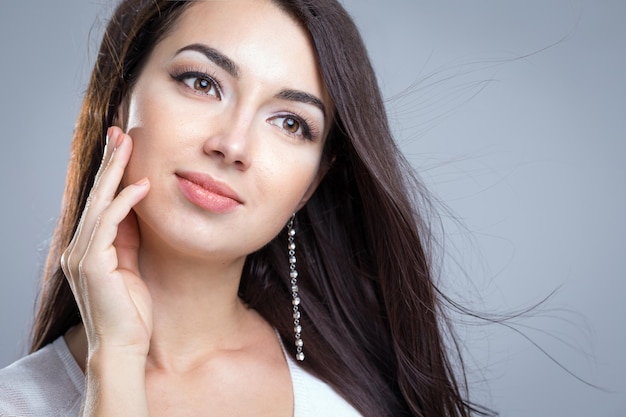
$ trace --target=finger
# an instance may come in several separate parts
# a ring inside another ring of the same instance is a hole
[[[115,154],[115,150],[123,139],[121,129],[114,127],[110,127],[107,131],[106,145],[101,163],[94,179],[94,181],[81,216],[78,227],[68,248],[71,250],[75,245],[83,229],[88,213],[93,207],[92,203],[95,197],[95,190],[97,189],[103,174],[106,172]]]
[[[100,182],[103,175],[108,169],[112,161],[117,149],[121,144],[124,138],[122,130],[118,127],[112,126],[107,131],[106,143],[104,153],[98,170],[95,176],[94,181],[83,212],[83,215],[79,224],[79,230],[82,227],[86,212],[92,207],[92,202],[95,196],[96,191],[99,187]]]
[[[132,143],[129,136],[125,134],[118,127],[111,127],[112,134],[109,145],[115,142],[108,160],[103,161],[96,175],[95,181],[88,198],[88,204],[85,210],[85,221],[94,220],[104,208],[110,204],[116,194],[132,151]]]
[[[81,258],[90,240],[99,216],[114,199],[132,151],[132,142],[129,136],[125,134],[118,128],[112,128],[113,132],[109,143],[116,141],[108,161],[103,161],[97,175],[98,180],[94,184],[89,196],[76,232],[68,248],[68,254],[66,262],[70,274],[75,273],[79,262],[76,258]]]
[[[102,174],[106,168],[107,165],[110,161],[116,149],[119,145],[118,141],[122,138],[121,135],[124,132],[119,128],[114,126],[110,126],[107,131],[105,146],[100,166],[98,171],[94,179],[94,186],[98,183]]]
[[[71,281],[72,269],[70,266],[70,260],[72,251],[76,244],[77,238],[83,228],[85,217],[85,213],[90,205],[90,200],[88,199],[80,219],[78,226],[68,246],[62,254],[61,257],[60,264],[65,276]],[[117,141],[119,138],[120,129],[117,130],[112,127],[107,128],[106,143],[100,166],[94,180],[94,186],[98,183],[102,173],[109,162],[117,145]]]
[[[118,235],[118,231],[120,224],[130,213],[133,207],[148,194],[150,186],[149,179],[145,178],[133,184],[124,188],[111,203],[98,217],[83,257],[80,262],[81,275],[86,274],[98,275],[110,273],[119,268],[119,261],[115,244]]]

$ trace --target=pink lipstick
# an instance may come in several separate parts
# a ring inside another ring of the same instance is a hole
[[[206,174],[185,172],[176,174],[179,186],[184,196],[193,204],[210,212],[217,213],[226,213],[231,211],[243,203],[235,192],[227,185],[215,180]]]

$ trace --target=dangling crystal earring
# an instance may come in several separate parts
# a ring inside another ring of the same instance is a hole
[[[291,283],[292,296],[293,314],[296,352],[296,359],[299,361],[303,361],[305,357],[303,350],[303,341],[301,337],[302,328],[300,324],[301,312],[300,314],[299,306],[301,301],[298,294],[299,291],[297,281],[298,273],[296,269],[296,260],[295,251],[296,247],[295,242],[295,236],[296,232],[294,227],[295,213],[294,213],[287,225],[288,239],[288,246],[289,264]]]

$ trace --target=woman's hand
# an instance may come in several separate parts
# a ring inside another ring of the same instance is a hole
[[[131,208],[145,197],[149,190],[149,183],[146,178],[126,187],[119,192],[121,180],[132,151],[132,139],[117,127],[110,127],[105,153],[76,232],[69,246],[62,255],[61,264],[80,309],[88,340],[90,350],[110,349],[119,350],[126,349],[139,353],[147,354],[152,328],[151,298],[140,275],[138,267],[138,251],[140,242],[135,214]]]
[[[138,253],[140,241],[136,217],[132,208],[148,194],[149,180],[143,179],[118,191],[124,172],[132,151],[132,139],[116,126],[108,129],[105,153],[77,230],[69,246],[62,255],[61,264],[80,310],[88,341],[86,415],[144,415],[148,412],[145,400],[145,363],[149,347],[152,330],[152,304],[150,294],[140,275],[138,264]]]

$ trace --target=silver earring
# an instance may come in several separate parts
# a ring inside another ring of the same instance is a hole
[[[299,307],[301,301],[298,294],[299,292],[297,281],[298,273],[296,269],[296,260],[295,251],[296,247],[295,242],[295,237],[296,231],[294,227],[295,213],[294,213],[287,225],[288,239],[288,245],[289,265],[291,282],[294,330],[295,336],[296,356],[295,356],[298,361],[303,361],[305,357],[303,350],[303,341],[301,337],[302,329],[300,322],[301,315]]]

